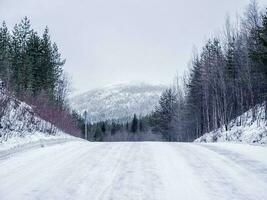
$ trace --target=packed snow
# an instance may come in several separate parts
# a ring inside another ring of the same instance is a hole
[[[56,200],[60,199],[79,200],[89,199],[94,200],[128,200],[132,199],[155,200],[196,200],[263,200],[267,199],[267,148],[263,146],[258,146],[239,144],[216,143],[212,144],[190,143],[145,142],[121,143],[92,143],[79,140],[29,150],[22,153],[12,155],[8,158],[0,158],[0,194],[1,200],[19,200],[23,199],[32,200]]]
[[[221,127],[221,128],[205,134],[196,140],[194,141],[199,142],[235,142],[263,144],[267,144],[267,122],[265,118],[265,114],[264,105],[259,105],[254,108],[254,110],[251,109],[240,116],[233,120],[227,125],[228,129],[226,131],[225,127]],[[253,111],[255,114],[254,113],[255,117],[253,120]]]

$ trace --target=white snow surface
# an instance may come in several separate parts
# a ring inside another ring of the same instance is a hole
[[[29,145],[35,143],[41,143],[46,142],[49,140],[57,140],[61,139],[63,140],[68,139],[72,139],[73,137],[69,135],[64,133],[60,130],[50,123],[42,119],[35,113],[33,108],[24,102],[20,101],[12,95],[7,92],[4,88],[0,88],[0,151],[13,150],[17,148],[25,145]]]
[[[77,140],[69,142],[34,149],[0,159],[0,194],[1,200],[19,200],[23,199],[32,200],[56,200],[60,199],[69,200],[144,200],[233,200],[267,200],[267,147],[240,144],[222,143],[207,144],[195,143],[140,142],[93,143]]]
[[[7,141],[3,141],[0,145],[0,158],[1,156],[1,151],[3,155],[4,154],[8,154],[11,152],[18,152],[26,148],[27,149],[32,148],[30,147],[40,146],[52,143],[56,143],[59,141],[67,141],[76,139],[77,138],[67,134],[63,132],[57,132],[57,134],[56,135],[52,135],[46,134],[42,132],[35,132],[33,133],[26,134],[23,136],[16,136],[10,137]]]
[[[251,109],[235,119],[231,121],[228,125],[228,129],[226,132],[225,127],[223,127],[218,129],[211,132],[205,134],[199,138],[194,141],[197,142],[231,142],[244,143],[263,144],[267,144],[267,122],[265,119],[265,114],[264,105],[259,105],[254,108],[254,110],[256,119],[254,120],[253,121],[252,113],[253,113],[252,109]]]
[[[161,93],[167,88],[163,85],[153,85],[141,82],[131,82],[129,83],[125,83],[109,85],[104,87],[92,90],[74,97],[70,99],[70,103],[71,107],[80,113],[83,114],[84,111],[88,111],[88,120],[93,123],[100,121],[113,120],[118,120],[124,122],[132,119],[134,113],[140,116],[144,116],[151,113],[155,108],[158,103]]]

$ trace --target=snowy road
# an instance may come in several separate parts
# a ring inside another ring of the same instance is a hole
[[[267,147],[233,144],[213,144],[207,145],[180,143],[158,143],[154,142],[132,143],[92,143],[80,141],[73,141],[65,143],[31,150],[13,155],[9,158],[0,159],[0,200],[69,200],[126,200],[130,199],[135,200],[141,199],[146,200],[154,199],[163,200],[200,200],[204,199],[217,200],[223,199],[236,200],[267,200]]]

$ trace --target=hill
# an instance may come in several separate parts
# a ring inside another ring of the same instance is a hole
[[[89,116],[88,117],[89,121],[93,123],[100,121],[113,120],[126,121],[132,118],[134,113],[139,116],[143,116],[148,114],[154,109],[157,104],[159,99],[162,91],[167,88],[163,85],[153,85],[145,83],[129,83],[125,84],[119,84],[109,85],[101,88],[95,89],[74,97],[70,99],[71,107],[77,111],[82,114],[85,111],[87,111]]]

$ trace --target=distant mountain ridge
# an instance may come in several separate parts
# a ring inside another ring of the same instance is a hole
[[[136,83],[125,83],[109,85],[101,88],[95,89],[89,91],[74,97],[70,99],[70,104],[73,109],[77,111],[81,114],[85,111],[89,112],[88,113],[88,120],[93,123],[100,121],[112,120],[116,120],[124,122],[132,118],[134,113],[139,116],[143,116],[149,114],[155,107],[158,103],[161,94],[167,87],[163,85],[154,85],[141,82]]]

